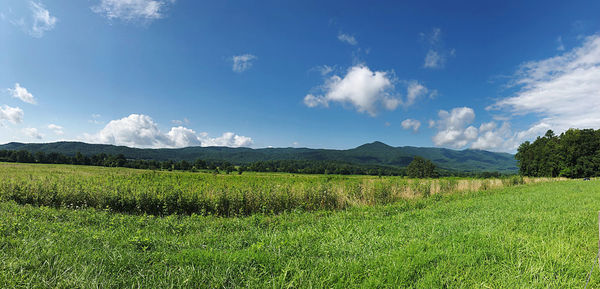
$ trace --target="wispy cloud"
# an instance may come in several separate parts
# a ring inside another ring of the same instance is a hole
[[[29,16],[19,15],[15,15],[9,7],[8,14],[0,13],[0,20],[6,21],[15,26],[18,27],[31,36],[37,38],[43,37],[45,33],[54,29],[58,19],[50,14],[49,10],[40,2],[31,1],[27,2],[23,1],[22,3],[28,3],[30,15]]]
[[[512,96],[504,98],[487,108],[489,110],[503,110],[509,112],[515,117],[529,114],[537,116],[540,120],[532,125],[527,131],[518,132],[518,136],[522,137],[540,130],[551,128],[557,132],[562,132],[569,128],[600,128],[600,119],[599,115],[600,107],[600,35],[593,35],[584,39],[581,45],[560,55],[543,60],[527,62],[521,65],[514,77],[513,85],[520,89]]]
[[[176,125],[189,124],[190,122],[188,118],[184,118],[183,120],[172,120],[171,123]]]
[[[563,44],[562,36],[559,36],[556,41],[557,43],[557,48],[555,48],[559,51],[564,51],[565,49],[564,42]]]
[[[95,113],[90,116],[93,118],[87,121],[94,124],[102,124],[105,122],[100,121],[101,116],[102,115],[98,114]]]
[[[173,0],[99,0],[101,2],[91,8],[94,12],[104,16],[105,17],[110,20],[114,19],[118,19],[126,21],[137,21],[150,22],[164,17],[164,12],[168,7],[168,6],[176,1]]]
[[[323,76],[325,76],[335,71],[337,67],[333,66],[325,65],[320,65],[322,66],[317,66],[310,69],[309,71],[317,71]]]
[[[446,49],[442,37],[442,32],[440,28],[435,28],[429,33],[420,33],[421,39],[425,43],[428,48],[425,57],[423,67],[428,68],[438,69],[444,67],[449,56],[455,56],[455,49]]]
[[[358,42],[354,36],[349,34],[343,33],[340,32],[337,37],[341,42],[344,42],[351,45],[357,45],[358,43]]]
[[[232,59],[233,63],[232,70],[235,72],[240,73],[245,71],[251,68],[254,62],[257,58],[255,55],[249,54],[244,54],[242,55],[233,56]]]
[[[63,127],[55,124],[50,124],[46,127],[48,127],[48,129],[52,130],[55,134],[59,135],[63,135],[64,134]]]
[[[31,1],[30,4],[30,8],[32,12],[33,24],[30,30],[30,34],[35,37],[42,37],[46,31],[50,31],[50,30],[54,29],[57,19],[56,17],[50,15],[49,11],[40,3],[38,3]]]

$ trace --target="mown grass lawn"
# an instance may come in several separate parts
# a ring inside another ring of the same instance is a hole
[[[299,287],[356,288],[360,287],[467,288],[583,288],[586,276],[598,251],[598,211],[600,207],[600,181],[569,181],[520,186],[484,192],[437,196],[382,206],[356,207],[341,211],[295,212],[271,216],[258,214],[249,217],[173,216],[161,217],[120,214],[92,209],[78,210],[16,205],[13,201],[0,203],[0,287],[99,288],[152,288],[259,287],[264,288]],[[600,288],[600,271],[597,266],[591,278],[591,288]]]

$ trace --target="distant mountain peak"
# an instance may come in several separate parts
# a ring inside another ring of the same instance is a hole
[[[362,148],[364,149],[385,148],[385,149],[394,148],[382,142],[378,141],[374,141],[374,142],[361,145],[361,146],[356,147],[356,149]]]

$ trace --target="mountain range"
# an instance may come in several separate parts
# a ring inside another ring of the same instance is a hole
[[[377,141],[353,148],[344,150],[300,148],[261,148],[257,149],[247,148],[215,147],[196,147],[151,149],[101,144],[92,144],[80,142],[26,143],[11,142],[0,146],[0,150],[26,150],[34,153],[39,151],[47,153],[54,152],[72,156],[79,152],[85,155],[90,155],[102,153],[111,154],[123,154],[126,158],[164,161],[165,160],[184,160],[193,161],[197,159],[226,161],[236,164],[247,164],[259,161],[282,160],[306,160],[335,161],[366,165],[379,165],[397,167],[406,167],[416,155],[431,160],[440,168],[453,171],[473,172],[494,171],[505,173],[514,173],[518,171],[515,158],[512,154],[469,149],[463,150],[454,150],[442,148],[414,147],[409,146],[395,147]]]

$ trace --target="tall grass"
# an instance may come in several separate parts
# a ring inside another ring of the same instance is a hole
[[[382,206],[362,206],[339,211],[293,212],[275,215],[255,214],[249,217],[229,217],[172,215],[161,217],[146,215],[119,214],[93,209],[74,210],[17,204],[12,201],[0,202],[0,288],[583,288],[598,250],[598,210],[600,202],[600,181],[569,181],[510,187],[489,193],[472,193],[444,195],[398,202]],[[588,288],[600,288],[600,270],[594,268]],[[375,183],[378,194],[387,195],[386,188]]]
[[[143,213],[157,215],[182,214],[216,215],[221,216],[249,215],[255,213],[278,213],[295,210],[338,210],[354,206],[386,204],[405,199],[420,198],[438,194],[447,194],[487,190],[533,182],[548,181],[552,179],[512,177],[501,179],[408,179],[400,177],[332,176],[251,173],[240,175],[218,175],[199,173],[142,171],[128,169],[57,165],[0,164],[0,200],[13,200],[21,204],[31,204],[55,207],[82,208],[88,207],[126,213]]]

